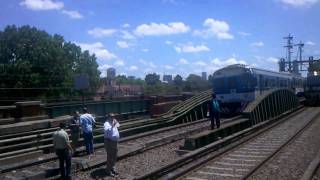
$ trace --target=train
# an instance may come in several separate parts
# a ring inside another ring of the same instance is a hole
[[[305,88],[305,93],[304,91],[306,101],[305,102],[306,105],[312,106],[316,106],[320,105],[320,75],[316,74],[309,74],[306,79]]]
[[[227,113],[233,113],[242,112],[246,105],[257,98],[258,96],[271,89],[280,88],[287,88],[292,90],[299,95],[303,93],[304,89],[304,78],[299,75],[293,74],[286,72],[278,72],[257,68],[256,68],[241,64],[235,64],[219,69],[213,73],[213,78],[212,82],[213,86],[213,91],[221,102],[224,110],[223,111]]]

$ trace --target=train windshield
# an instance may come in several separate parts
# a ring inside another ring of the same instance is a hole
[[[230,93],[230,91],[242,92],[246,92],[253,89],[254,87],[254,82],[255,82],[253,78],[250,74],[243,74],[241,75],[236,76],[222,77],[214,78],[213,81],[213,88],[214,92],[221,94],[224,93]]]

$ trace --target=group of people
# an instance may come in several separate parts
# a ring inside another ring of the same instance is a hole
[[[59,160],[59,167],[62,179],[71,179],[71,157],[77,153],[76,149],[79,145],[79,141],[81,132],[82,132],[83,141],[86,148],[86,152],[90,160],[94,153],[93,134],[93,130],[95,126],[96,121],[94,116],[88,112],[87,108],[83,108],[83,114],[81,114],[77,111],[75,111],[72,119],[69,125],[71,137],[71,144],[69,141],[69,137],[66,131],[66,127],[65,123],[60,123],[59,128],[53,135],[53,142],[55,150]],[[104,141],[105,147],[107,154],[106,173],[110,176],[115,176],[119,174],[115,170],[115,164],[117,157],[118,149],[117,145],[120,138],[118,128],[120,126],[119,122],[115,118],[115,114],[111,113],[107,113],[105,117],[104,130]]]
[[[61,176],[64,179],[71,179],[71,158],[72,154],[76,153],[76,149],[79,144],[80,133],[82,130],[82,135],[84,140],[84,144],[86,148],[86,152],[90,159],[94,153],[93,136],[93,129],[95,126],[95,118],[92,114],[88,113],[87,108],[83,108],[83,112],[82,116],[78,111],[75,111],[72,119],[69,125],[70,130],[71,134],[72,143],[70,145],[68,135],[65,130],[66,126],[65,123],[60,123],[60,128],[54,133],[53,138],[54,147],[56,151],[56,155],[58,156]],[[115,114],[111,113],[108,113],[105,118],[106,120],[104,124],[104,143],[107,154],[106,173],[110,176],[115,176],[119,174],[115,170],[115,165],[117,157],[118,149],[118,142],[120,138],[118,128],[120,126],[119,122],[115,118]],[[212,94],[212,98],[208,104],[208,110],[211,123],[211,129],[214,129],[215,127],[220,128],[220,104],[217,99],[215,94]]]

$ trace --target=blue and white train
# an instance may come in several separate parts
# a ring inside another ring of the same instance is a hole
[[[256,97],[260,95],[264,92],[271,89],[278,88],[288,88],[294,90],[298,94],[303,92],[303,88],[304,78],[300,76],[289,73],[283,72],[276,72],[257,68],[249,67],[245,65],[237,64],[225,67],[214,72],[213,77],[213,92],[216,93],[218,99],[222,102],[223,106],[228,108],[229,111],[236,112],[241,112],[249,102],[253,101]]]

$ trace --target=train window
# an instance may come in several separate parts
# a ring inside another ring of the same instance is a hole
[[[235,87],[236,89],[236,81],[234,77],[230,77],[229,80],[228,85],[229,83],[229,87],[234,89]]]

